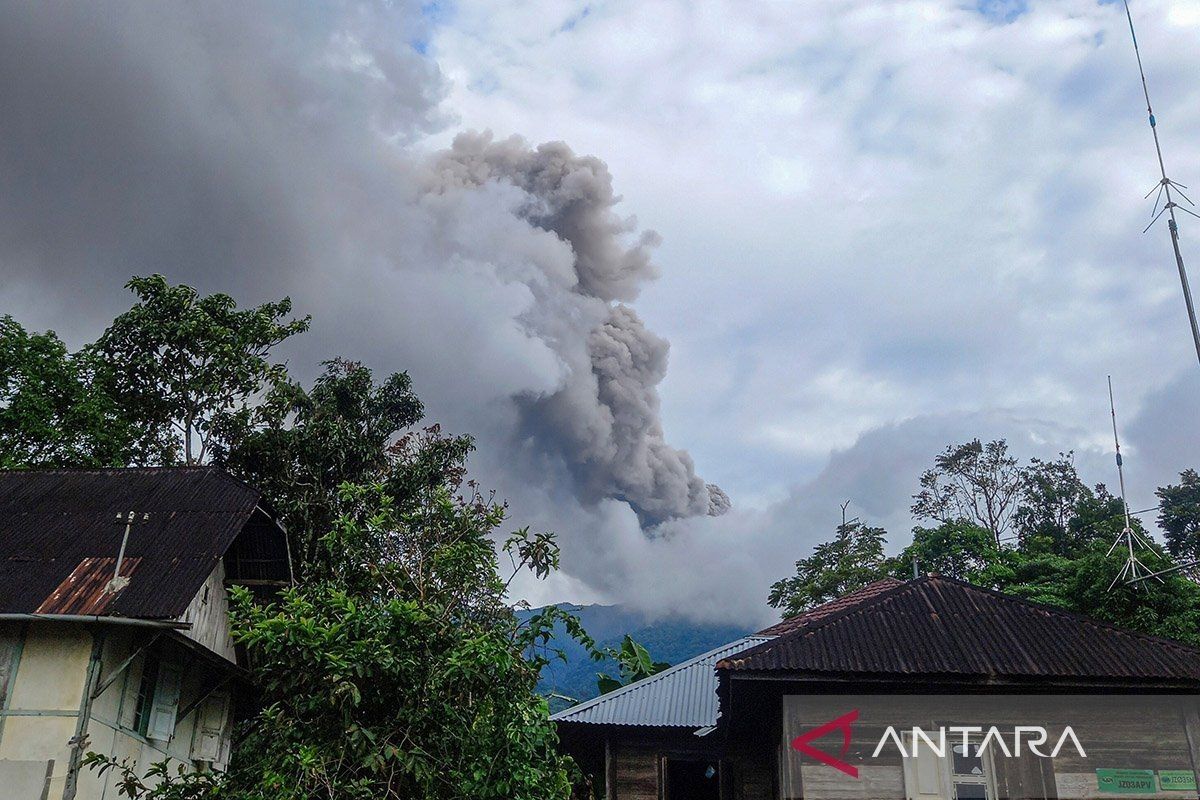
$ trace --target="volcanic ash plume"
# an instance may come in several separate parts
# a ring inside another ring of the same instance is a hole
[[[636,219],[619,217],[612,209],[618,201],[607,166],[597,158],[575,155],[565,143],[550,143],[531,148],[517,136],[497,142],[488,133],[458,135],[451,149],[438,157],[435,168],[440,191],[505,183],[523,192],[524,202],[518,211],[530,224],[554,234],[570,245],[574,257],[570,274],[531,283],[540,306],[524,322],[551,344],[565,368],[560,386],[553,393],[522,398],[523,429],[543,448],[565,459],[587,501],[613,497],[628,501],[649,524],[670,518],[725,513],[730,499],[717,487],[704,484],[687,453],[672,447],[664,439],[657,388],[667,370],[669,343],[649,331],[631,308],[617,301],[634,301],[643,283],[657,276],[649,254],[660,239],[652,230],[638,233]]]

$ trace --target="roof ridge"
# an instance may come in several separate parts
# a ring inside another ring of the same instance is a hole
[[[900,584],[816,621],[812,624],[781,635],[758,646],[722,659],[717,665],[717,669],[729,669],[729,661],[746,659],[773,653],[778,649],[819,634],[826,628],[854,615],[865,613],[905,592],[927,585],[946,585],[966,589],[971,593],[1001,600],[1007,605],[1026,611],[1040,612],[1073,622],[1094,631],[1102,630],[1114,635],[1148,644],[1165,645],[1179,656],[1192,657],[1200,656],[1200,647],[1169,638],[1127,629],[1112,623],[1077,612],[972,584],[966,581],[937,574],[927,574]]]
[[[765,637],[756,633],[752,633],[704,652],[656,673],[584,701],[551,715],[552,720],[588,710],[604,702],[610,701],[636,690],[660,681],[680,672],[684,669],[696,666],[705,659],[743,642],[751,640],[762,639],[769,641],[769,637]]]
[[[1200,646],[1193,645],[1163,636],[1156,635],[1121,627],[1113,623],[1076,611],[1005,593],[995,589],[980,586],[955,578],[937,574],[922,576],[923,579],[934,579],[951,583],[972,591],[988,595],[1019,606],[1028,607],[1071,618],[1083,623],[1106,629],[1114,633],[1137,638],[1160,644],[1168,645],[1195,655],[1200,656]]]
[[[896,585],[863,599],[844,608],[836,610],[808,625],[780,635],[749,650],[732,655],[717,664],[717,669],[725,661],[734,657],[743,658],[772,651],[776,646],[782,646],[823,629],[831,624],[857,612],[863,611],[930,577],[922,575],[922,578],[905,581],[898,581]]]
[[[855,595],[882,584],[888,584],[887,589],[881,589],[877,594],[869,595],[860,598],[846,608],[855,607],[882,593],[906,582],[889,575],[885,575],[845,594],[827,601],[805,611],[783,619],[759,631],[761,635],[780,636],[787,635],[801,629],[798,627],[794,630],[772,634],[764,633],[775,629],[792,622],[798,622],[832,605],[844,602]],[[834,609],[827,612],[826,616],[819,617],[811,623],[814,624],[844,609]]]

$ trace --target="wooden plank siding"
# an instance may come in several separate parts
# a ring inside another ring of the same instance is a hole
[[[613,789],[612,796],[613,800],[659,800],[661,779],[660,756],[655,750],[614,746],[611,753]]]

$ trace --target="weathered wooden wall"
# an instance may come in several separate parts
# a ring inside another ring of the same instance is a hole
[[[656,750],[622,747],[615,747],[611,752],[613,763],[613,800],[659,800],[660,766],[660,757]]]

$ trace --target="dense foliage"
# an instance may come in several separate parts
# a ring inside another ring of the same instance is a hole
[[[142,438],[134,422],[111,395],[98,387],[106,363],[91,347],[72,354],[54,332],[30,333],[9,316],[0,318],[0,468],[8,469],[29,466],[99,466],[140,462],[152,455],[135,448],[134,441]]]
[[[1191,561],[1200,559],[1200,475],[1192,468],[1180,473],[1180,483],[1161,487],[1157,491],[1161,511],[1157,521],[1164,531],[1168,549],[1173,556],[1183,560]]]
[[[912,542],[893,558],[885,557],[886,531],[856,522],[839,526],[833,539],[817,546],[809,557],[797,561],[795,574],[773,584],[768,601],[788,617],[885,576],[907,579],[914,572],[937,573],[1054,606],[1083,613],[1136,630],[1200,644],[1200,586],[1180,573],[1168,575],[1152,586],[1115,582],[1128,552],[1109,550],[1126,525],[1124,504],[1101,484],[1090,488],[1079,479],[1069,452],[1051,461],[1034,459],[1022,467],[1002,440],[983,444],[977,440],[947,448],[920,478],[920,492],[914,496],[913,514],[936,524],[914,528]],[[1191,469],[1181,475],[1181,484],[1160,488],[1161,516],[1171,556],[1187,557],[1196,550],[1200,529],[1200,483]],[[1155,544],[1136,516],[1129,523],[1139,542],[1137,555],[1152,570],[1172,566],[1167,552]]]
[[[551,607],[520,620],[508,606],[494,543],[505,520],[506,507],[465,479],[471,439],[445,435],[435,426],[418,428],[423,410],[403,372],[377,382],[369,369],[351,361],[331,360],[309,390],[293,380],[272,352],[283,340],[308,328],[308,319],[291,320],[288,300],[241,310],[227,295],[209,295],[151,276],[130,281],[138,301],[93,344],[72,355],[54,334],[30,334],[7,317],[0,326],[0,447],[6,467],[217,463],[260,487],[286,522],[299,582],[270,603],[258,604],[246,591],[235,594],[234,632],[250,656],[261,705],[244,711],[230,771],[222,776],[178,773],[164,764],[151,769],[90,755],[92,768],[116,771],[121,794],[165,800],[357,798],[567,798],[576,773],[572,761],[558,753],[546,701],[534,692],[553,626],[564,627],[593,652],[594,645],[571,616]],[[513,568],[545,577],[559,565],[553,536],[521,529],[503,544]]]
[[[887,563],[884,552],[886,532],[882,528],[866,526],[857,520],[840,524],[832,540],[817,545],[809,557],[796,562],[796,574],[771,586],[768,602],[774,607],[783,609],[785,616],[792,616],[841,596],[874,580],[883,572]]]

